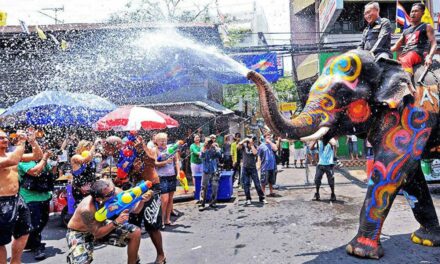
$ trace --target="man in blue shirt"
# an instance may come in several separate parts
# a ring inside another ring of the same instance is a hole
[[[331,196],[330,201],[336,201],[336,197],[334,191],[334,173],[333,169],[334,165],[334,150],[333,146],[336,144],[334,139],[331,139],[328,144],[324,146],[322,140],[318,140],[319,161],[316,170],[315,178],[316,192],[314,196],[314,200],[320,200],[319,190],[321,185],[321,181],[324,173],[326,173],[329,185],[331,189]]]
[[[207,137],[205,140],[205,143],[201,150],[200,154],[202,161],[202,166],[203,170],[202,177],[202,185],[200,197],[201,201],[199,210],[202,211],[205,209],[205,205],[208,187],[208,183],[211,182],[212,193],[211,196],[210,207],[214,208],[218,207],[216,205],[217,196],[219,181],[219,173],[217,173],[218,160],[221,156],[221,151],[217,144],[212,138]]]
[[[257,153],[260,160],[260,170],[261,184],[263,192],[265,192],[265,188],[268,183],[270,192],[269,197],[274,197],[275,195],[273,191],[273,186],[276,182],[276,171],[277,167],[275,153],[278,149],[276,144],[272,140],[272,135],[267,132],[264,135],[264,142],[262,142],[258,148]]]

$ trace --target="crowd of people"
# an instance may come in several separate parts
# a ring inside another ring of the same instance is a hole
[[[174,208],[173,197],[177,187],[177,176],[184,168],[186,162],[190,162],[190,171],[186,175],[194,181],[195,176],[201,176],[201,187],[199,205],[199,211],[216,207],[220,170],[231,170],[235,172],[234,181],[245,190],[246,200],[245,205],[250,205],[252,201],[250,191],[252,181],[258,193],[259,203],[267,204],[265,189],[267,185],[269,192],[266,196],[273,196],[277,170],[277,142],[269,132],[264,133],[259,141],[256,135],[250,135],[242,139],[240,134],[222,136],[214,134],[206,137],[201,133],[197,133],[186,139],[186,148],[180,148],[170,154],[171,143],[166,133],[152,134],[148,139],[131,131],[124,137],[110,136],[103,138],[96,137],[93,141],[81,139],[75,134],[68,135],[62,140],[48,136],[37,137],[37,133],[32,127],[24,131],[20,130],[15,133],[0,132],[0,260],[6,262],[6,245],[10,243],[13,236],[11,263],[20,263],[22,252],[26,249],[32,251],[36,260],[46,259],[45,248],[41,234],[49,219],[49,208],[56,179],[71,174],[72,195],[74,199],[74,212],[67,226],[66,240],[69,248],[67,259],[68,263],[90,263],[93,259],[93,250],[96,242],[120,247],[127,246],[128,263],[139,263],[138,252],[142,225],[148,233],[156,249],[156,263],[165,263],[166,259],[163,247],[161,231],[172,225],[171,216],[179,214]],[[110,219],[98,221],[94,214],[116,198],[119,193],[134,187],[142,181],[150,181],[153,185],[138,204]],[[209,184],[211,188],[211,196],[207,197]]]
[[[80,139],[75,135],[69,135],[63,140],[51,140],[50,137],[37,139],[35,130],[31,128],[26,131],[18,131],[9,135],[0,131],[0,214],[0,260],[6,259],[5,245],[10,243],[13,236],[11,263],[20,263],[21,255],[24,249],[32,251],[36,260],[45,260],[45,245],[42,241],[41,234],[49,219],[49,206],[56,178],[71,173],[72,192],[75,211],[67,226],[68,263],[90,263],[93,259],[93,249],[96,242],[120,247],[127,246],[128,263],[139,263],[138,252],[142,225],[148,233],[156,250],[156,263],[165,263],[166,259],[163,247],[161,231],[172,225],[171,216],[180,214],[174,208],[173,197],[177,187],[177,176],[188,162],[190,169],[186,174],[195,187],[195,177],[201,176],[199,210],[203,211],[209,208],[216,208],[220,174],[223,169],[232,171],[233,186],[243,188],[245,196],[244,207],[252,204],[251,188],[252,182],[261,205],[268,204],[266,197],[276,197],[274,187],[276,183],[278,163],[288,169],[291,147],[294,151],[294,166],[299,169],[315,161],[317,166],[315,178],[316,190],[314,200],[320,200],[319,191],[323,174],[327,173],[327,178],[332,192],[330,200],[335,201],[333,169],[335,164],[336,140],[332,139],[325,147],[322,141],[307,144],[300,141],[292,141],[279,138],[275,139],[270,132],[263,132],[260,138],[252,134],[242,138],[240,133],[222,136],[213,134],[205,137],[202,133],[190,135],[183,147],[170,154],[171,142],[166,133],[152,134],[149,138],[130,132],[125,137],[109,136],[103,139],[98,137],[93,141]],[[152,185],[149,191],[142,196],[142,200],[129,211],[124,211],[114,218],[101,221],[95,219],[94,214],[120,193],[137,185],[142,181],[150,181]],[[209,184],[212,194],[207,197]]]

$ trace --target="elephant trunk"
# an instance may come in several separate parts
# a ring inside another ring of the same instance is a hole
[[[317,133],[319,123],[315,124],[317,120],[304,111],[299,116],[292,120],[290,120],[285,117],[279,112],[275,96],[274,97],[273,89],[267,80],[260,74],[254,71],[250,71],[247,75],[247,78],[253,81],[257,85],[260,101],[261,113],[266,123],[273,133],[284,138],[294,139],[298,139],[312,135]],[[319,132],[324,135],[328,130]]]

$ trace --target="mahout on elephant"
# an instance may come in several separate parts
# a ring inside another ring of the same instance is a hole
[[[439,157],[439,153],[431,151],[440,144],[439,113],[439,93],[440,63],[434,62],[424,80],[423,85],[418,86],[415,93],[410,92],[410,81],[397,61],[385,59],[375,60],[371,53],[361,50],[353,50],[334,58],[311,88],[307,102],[300,114],[292,120],[287,119],[278,111],[276,99],[270,85],[261,75],[252,71],[248,73],[248,78],[256,84],[259,92],[261,112],[267,125],[274,133],[286,138],[309,141],[323,139],[325,144],[333,137],[350,134],[354,134],[368,139],[373,146],[374,158],[374,167],[360,215],[359,231],[346,247],[347,252],[355,256],[379,259],[384,253],[380,240],[382,227],[397,193],[402,190],[409,201],[414,215],[421,227],[411,234],[412,242],[428,246],[440,246],[440,228],[434,205],[421,169],[420,159]],[[415,80],[424,70],[420,65],[415,72]]]

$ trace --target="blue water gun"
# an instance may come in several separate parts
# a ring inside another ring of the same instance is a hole
[[[113,199],[106,203],[104,207],[100,209],[95,212],[95,218],[98,222],[102,222],[113,217],[118,215],[125,210],[133,207],[142,199],[142,195],[149,190],[152,186],[152,181],[143,181],[136,186],[120,193]]]
[[[117,180],[119,183],[123,183],[128,181],[128,174],[131,170],[133,166],[133,164],[137,156],[137,152],[134,146],[134,143],[136,139],[136,135],[135,132],[130,132],[128,136],[127,135],[127,140],[124,147],[120,151],[119,159],[117,165]]]

